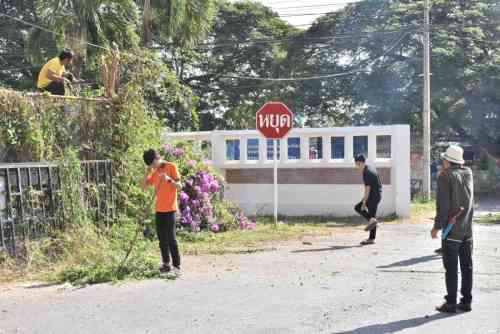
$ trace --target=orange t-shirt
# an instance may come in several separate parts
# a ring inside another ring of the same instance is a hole
[[[163,165],[154,170],[147,178],[147,184],[156,188],[156,212],[170,212],[178,210],[177,199],[177,188],[170,182],[166,181],[162,174],[165,174],[177,182],[181,179],[176,165],[169,162],[164,162]]]

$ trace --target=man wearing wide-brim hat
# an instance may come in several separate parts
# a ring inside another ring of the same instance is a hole
[[[431,232],[432,238],[437,238],[438,230],[443,230],[442,237],[443,261],[446,273],[446,282],[447,294],[443,305],[436,308],[439,312],[454,313],[458,310],[467,312],[471,311],[473,271],[472,255],[473,243],[472,223],[473,217],[473,177],[471,169],[464,166],[463,149],[457,145],[450,145],[446,151],[441,156],[443,160],[443,170],[439,173],[436,197],[436,215],[433,228]],[[458,262],[460,262],[462,281],[461,291],[462,297],[461,301],[457,305],[458,273]]]

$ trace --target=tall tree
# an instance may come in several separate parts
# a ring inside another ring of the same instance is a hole
[[[112,43],[116,43],[121,49],[133,48],[138,44],[139,38],[137,31],[139,23],[139,14],[137,6],[133,0],[40,0],[37,6],[37,12],[43,23],[58,35],[50,35],[56,40],[58,45],[70,47],[76,52],[79,57],[77,61],[76,67],[86,61],[91,66],[95,55],[102,54],[102,50],[88,43],[110,48]],[[41,37],[48,35],[44,30],[34,29],[31,33],[30,39],[32,52],[41,63],[45,60],[35,52],[40,49],[40,41],[45,40]]]
[[[275,39],[288,39],[298,32],[287,23],[280,19],[277,13],[258,3],[249,1],[243,1],[235,3],[223,2],[219,8],[211,32],[208,37],[206,43],[202,43],[195,51],[194,62],[188,73],[181,75],[183,82],[191,86],[200,99],[198,107],[200,111],[202,129],[211,129],[215,127],[232,128],[245,128],[254,126],[254,116],[258,105],[271,98],[283,97],[286,93],[288,84],[271,83],[254,80],[236,79],[228,78],[232,76],[261,77],[275,77],[284,74],[283,61],[286,57],[286,49],[283,44],[277,43]]]

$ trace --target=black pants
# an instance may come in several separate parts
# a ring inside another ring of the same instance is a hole
[[[162,260],[164,265],[169,265],[170,261],[170,255],[172,258],[173,266],[178,267],[180,266],[180,257],[178,245],[176,238],[176,233],[175,212],[156,212],[156,226],[160,249],[161,250]]]
[[[372,218],[375,218],[377,212],[378,206],[381,200],[381,197],[369,197],[367,203],[367,207],[368,211],[362,209],[363,204],[363,200],[354,207],[355,211],[362,216],[368,221]],[[370,231],[370,233],[369,237],[371,240],[375,240],[376,236],[376,227]]]
[[[52,81],[49,85],[43,88],[42,89],[42,90],[50,92],[53,95],[59,95],[64,96],[65,94],[65,88],[64,83]]]
[[[457,304],[458,274],[458,262],[460,259],[460,265],[462,280],[461,293],[463,297],[461,300],[464,303],[472,303],[473,269],[473,263],[472,258],[473,244],[472,240],[457,242],[448,240],[443,242],[443,261],[446,274],[446,281],[447,295],[445,298],[449,304]]]

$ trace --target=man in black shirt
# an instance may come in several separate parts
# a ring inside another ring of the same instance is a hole
[[[369,238],[361,243],[363,245],[370,245],[375,243],[377,227],[378,222],[375,217],[377,212],[378,206],[381,200],[382,186],[380,179],[375,168],[367,165],[365,156],[361,154],[355,157],[356,168],[363,173],[364,193],[363,200],[355,206],[355,211],[365,218],[369,222],[365,230],[370,232]]]

